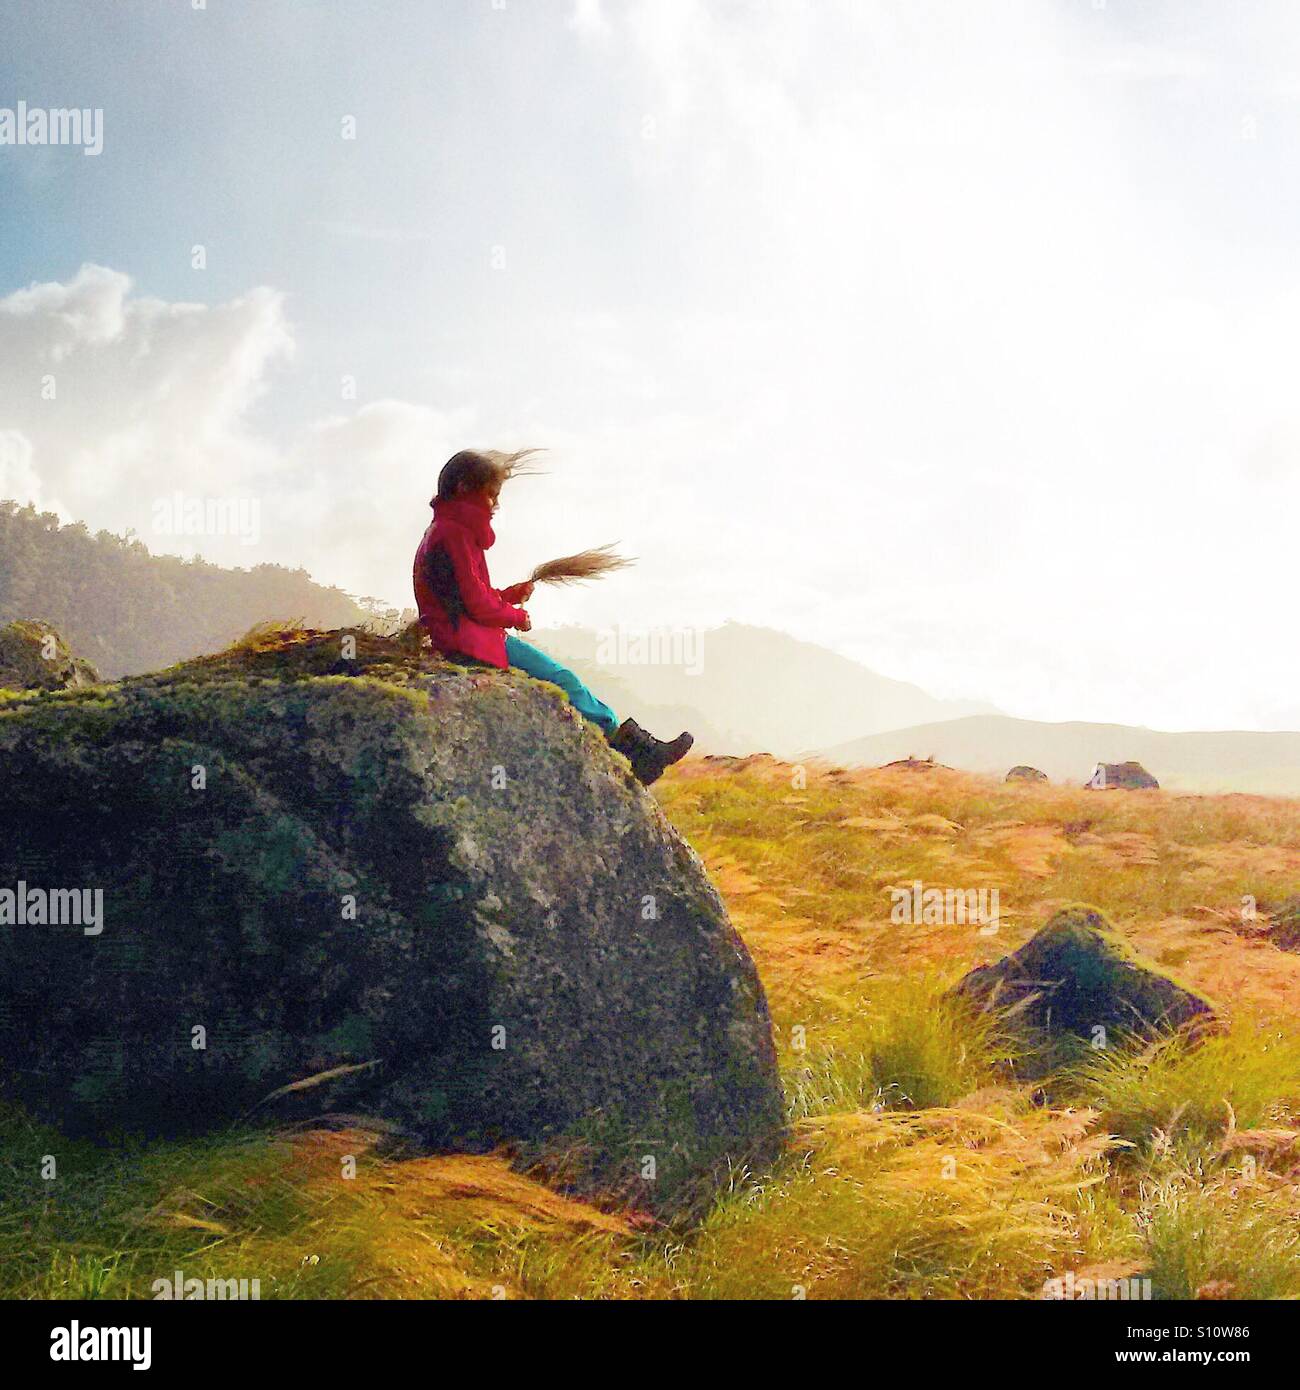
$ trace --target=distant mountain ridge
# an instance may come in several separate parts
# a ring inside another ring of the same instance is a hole
[[[538,629],[525,637],[570,665],[618,710],[645,723],[656,717],[665,726],[692,727],[700,752],[743,754],[762,750],[787,759],[802,751],[901,726],[998,711],[986,702],[940,700],[914,685],[890,678],[831,650],[775,630],[729,622],[715,629],[689,630],[689,641],[655,641],[640,641],[637,633],[612,634],[578,626]]]
[[[1000,775],[1019,763],[1037,767],[1055,781],[1084,782],[1098,762],[1140,761],[1167,789],[1300,796],[1300,732],[1210,731],[1175,733],[1132,726],[1074,721],[1055,723],[1013,718],[984,702],[938,699],[914,684],[892,679],[834,651],[774,630],[729,621],[718,628],[608,632],[577,626],[536,629],[527,638],[570,665],[624,718],[630,715],[664,737],[691,728],[700,754],[768,752],[784,760],[818,756],[845,765],[873,766],[915,754],[968,771]],[[380,614],[376,603],[315,582],[305,571],[264,564],[243,571],[151,552],[139,541],[60,522],[57,516],[9,501],[0,503],[0,625],[16,619],[50,621],[107,678],[155,670],[225,646],[260,621],[298,621],[323,629],[396,619],[396,610]]]
[[[1167,789],[1209,792],[1247,792],[1300,797],[1300,732],[1220,731],[1171,732],[1114,724],[1076,722],[1050,723],[998,715],[979,715],[882,732],[823,748],[817,755],[837,764],[872,767],[913,753],[965,771],[1003,775],[1015,764],[1030,764],[1054,780],[1082,784],[1098,762],[1138,761]]]

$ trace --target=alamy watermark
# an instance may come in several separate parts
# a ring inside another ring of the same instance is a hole
[[[172,1300],[260,1301],[260,1280],[256,1278],[186,1278],[181,1270],[175,1270],[173,1276],[157,1278],[151,1285],[154,1300],[168,1301]]]
[[[148,1370],[151,1365],[151,1328],[131,1326],[107,1327],[84,1325],[73,1319],[68,1326],[55,1326],[50,1333],[50,1360],[55,1361],[109,1362],[131,1362],[134,1370]]]
[[[103,931],[103,889],[44,889],[30,886],[23,880],[19,880],[14,888],[0,888],[0,925],[19,925],[80,926],[86,936],[97,936]]]
[[[926,887],[919,879],[908,887],[888,889],[893,901],[889,920],[896,924],[919,925],[952,925],[979,924],[981,935],[993,935],[997,931],[1000,918],[1000,890],[996,888],[973,889]]]
[[[1062,1276],[1045,1280],[1040,1297],[1045,1300],[1060,1301],[1148,1301],[1152,1299],[1152,1280],[1148,1277],[1135,1277],[1108,1279],[1078,1276],[1072,1271],[1068,1271]]]
[[[99,156],[104,145],[104,109],[58,108],[29,107],[27,101],[19,101],[15,107],[0,107],[0,146],[81,146],[84,156]]]
[[[596,662],[602,666],[636,666],[655,665],[680,667],[685,674],[694,676],[703,673],[703,634],[699,628],[688,627],[629,629],[620,626],[615,628],[604,628],[597,631]]]
[[[260,499],[244,497],[202,497],[177,491],[170,495],[155,499],[152,505],[152,526],[155,534],[173,536],[236,536],[245,545],[255,545],[260,539]]]

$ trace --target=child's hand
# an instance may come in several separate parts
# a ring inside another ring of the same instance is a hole
[[[531,620],[527,612],[522,612],[522,620],[518,625],[518,630],[527,632],[531,630]]]
[[[518,605],[525,603],[531,598],[534,590],[534,584],[526,581],[509,587],[502,591],[502,595],[508,602]]]

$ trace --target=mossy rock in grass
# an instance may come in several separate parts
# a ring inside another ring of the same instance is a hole
[[[1100,911],[1084,905],[1059,910],[1027,944],[998,962],[972,970],[957,984],[955,993],[983,1010],[1003,1011],[1007,1028],[1026,1047],[1021,1069],[1027,1075],[1040,1075],[1098,1045],[1110,1046],[1123,1038],[1186,1029],[1194,1036],[1215,1022],[1214,1007],[1158,966],[1138,957]]]
[[[1300,951],[1300,896],[1294,896],[1285,900],[1269,913],[1270,920],[1268,938],[1271,943],[1281,949],[1295,952]]]
[[[1088,789],[1154,790],[1160,787],[1159,781],[1137,761],[1127,761],[1119,764],[1098,763],[1092,775],[1084,785]]]
[[[56,629],[48,623],[31,620],[19,620],[0,626],[0,687],[12,689],[59,690],[83,687],[99,682],[98,673],[90,663],[74,655]]]
[[[1025,781],[1045,783],[1049,781],[1048,775],[1038,769],[1028,765],[1017,765],[1009,770],[1004,780],[1008,782]]]
[[[352,654],[341,632],[266,636],[230,652],[92,690],[12,698],[0,706],[0,890],[103,889],[102,929],[15,922],[0,906],[0,1089],[38,1115],[80,1133],[192,1134],[253,1116],[277,1120],[339,1109],[385,1116],[428,1144],[476,1148],[514,1142],[526,1158],[581,1143],[578,1171],[662,1209],[707,1186],[711,1173],[773,1156],[782,1129],[782,1103],[766,1000],[755,970],[699,860],[608,746],[555,689],[515,674],[452,667],[397,641],[357,633]],[[272,1091],[348,1067],[324,1083],[263,1103]]]

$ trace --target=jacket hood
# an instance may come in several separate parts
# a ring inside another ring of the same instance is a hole
[[[491,523],[491,508],[481,494],[474,493],[463,496],[446,499],[434,499],[433,506],[435,518],[440,521],[448,521],[464,526],[485,550],[494,544],[495,536]]]

